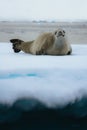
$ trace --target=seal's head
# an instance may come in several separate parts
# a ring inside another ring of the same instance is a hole
[[[15,53],[17,53],[21,51],[20,48],[20,46],[23,41],[19,39],[11,39],[10,41],[12,44],[12,49],[13,49]]]
[[[54,33],[54,34],[57,38],[61,36],[64,37],[65,35],[65,31],[62,29],[61,28],[57,29]]]

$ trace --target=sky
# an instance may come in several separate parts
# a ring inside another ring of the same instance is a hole
[[[48,20],[65,20],[69,19],[68,20],[72,19],[75,20],[73,19],[83,20],[87,20],[87,0],[0,0],[0,20],[45,20],[43,19]]]

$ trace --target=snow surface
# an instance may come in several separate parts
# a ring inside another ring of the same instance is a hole
[[[60,107],[65,106],[69,103],[73,103],[77,100],[80,100],[82,97],[87,96],[87,45],[72,45],[72,51],[73,49],[72,55],[68,56],[37,56],[26,54],[22,52],[21,52],[17,54],[13,52],[11,43],[0,43],[0,103],[12,105],[13,103],[19,99],[23,98],[27,98],[28,99],[33,98],[38,100],[45,104],[48,107]]]

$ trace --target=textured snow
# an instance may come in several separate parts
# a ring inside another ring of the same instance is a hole
[[[4,104],[8,104],[11,105],[16,101],[23,98],[31,99],[32,98],[37,100],[43,103],[48,107],[60,107],[65,106],[70,103],[73,103],[77,100],[79,100],[87,96],[87,45],[72,45],[72,55],[68,56],[36,56],[28,54],[21,52],[17,54],[13,52],[12,48],[11,43],[0,43],[0,103]]]

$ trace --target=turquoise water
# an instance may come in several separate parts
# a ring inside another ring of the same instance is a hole
[[[25,76],[28,77],[39,77],[39,74],[35,73],[31,73],[24,75],[26,74],[17,74],[13,73],[13,74],[4,75],[0,75],[0,76],[1,81],[3,79],[10,79],[14,78],[25,77]]]

